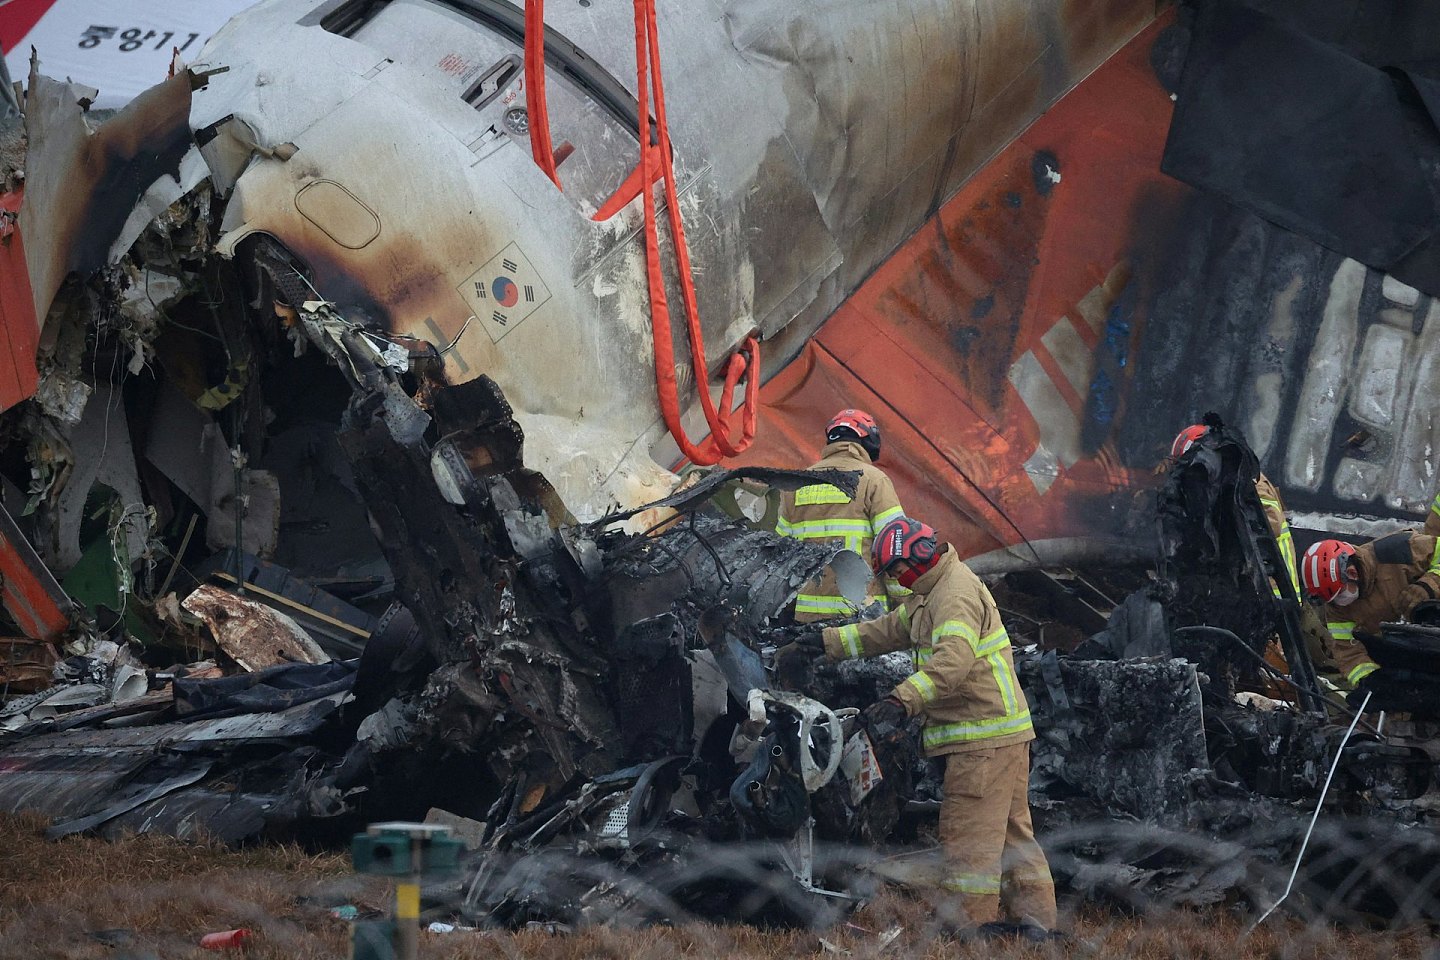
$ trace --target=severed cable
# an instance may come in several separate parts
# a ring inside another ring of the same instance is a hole
[[[1340,759],[1353,731],[1370,699],[1373,691],[1367,691],[1364,700],[1341,741],[1332,762],[1315,809],[1308,827],[1284,892],[1246,931],[1246,937],[1269,917],[1288,897],[1292,891],[1302,861],[1315,827]]]

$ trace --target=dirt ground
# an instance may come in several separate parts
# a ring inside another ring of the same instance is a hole
[[[205,933],[245,926],[256,935],[242,955],[259,960],[332,960],[349,957],[349,923],[330,914],[331,907],[353,905],[363,914],[383,912],[388,901],[388,883],[354,875],[344,853],[311,854],[294,847],[261,847],[239,850],[154,837],[135,837],[114,843],[83,837],[47,842],[39,818],[0,816],[0,960],[157,960],[218,956],[197,947]],[[422,933],[421,957],[523,960],[668,960],[675,957],[734,958],[854,957],[858,960],[945,960],[1072,957],[1209,960],[1389,957],[1440,960],[1424,933],[1403,935],[1308,928],[1276,920],[1246,939],[1242,920],[1226,912],[1172,914],[1162,919],[1123,919],[1091,909],[1070,920],[1072,940],[1056,945],[964,944],[934,934],[935,905],[893,895],[864,907],[847,923],[827,931],[765,932],[746,927],[700,924],[632,930],[593,929],[563,936],[542,931]],[[898,926],[902,931],[888,942],[885,934]]]

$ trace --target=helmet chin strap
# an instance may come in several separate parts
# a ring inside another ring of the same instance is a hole
[[[896,577],[898,584],[902,587],[907,589],[911,588],[916,580],[934,567],[939,558],[938,554],[922,564],[911,561],[907,565],[907,569]]]

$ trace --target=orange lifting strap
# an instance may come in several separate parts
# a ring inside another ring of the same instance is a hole
[[[756,433],[760,360],[758,339],[751,335],[728,360],[718,409],[708,390],[708,368],[691,266],[678,200],[663,92],[654,0],[634,0],[635,12],[640,163],[592,218],[598,221],[610,218],[638,195],[643,196],[647,280],[650,302],[657,393],[664,422],[685,458],[703,467],[737,455],[749,447]],[[685,307],[692,368],[710,436],[697,446],[688,438],[682,424],[669,308],[660,258],[654,183],[663,178],[668,220],[673,239],[682,299]],[[559,188],[560,184],[552,143],[545,96],[543,0],[525,0],[525,81],[530,118],[529,129],[534,161]],[[732,409],[734,392],[742,377],[746,380],[744,401],[738,411]],[[653,94],[657,141],[651,142],[648,102]],[[732,439],[734,417],[740,414],[741,437]]]

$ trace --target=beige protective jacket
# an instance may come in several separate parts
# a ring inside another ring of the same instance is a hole
[[[946,544],[936,565],[915,581],[911,592],[894,611],[878,619],[824,630],[826,654],[835,659],[876,655],[910,648],[916,671],[892,691],[911,716],[925,716],[922,740],[928,757],[1003,746],[1035,739],[1028,704],[1015,673],[1010,640],[989,590]]]
[[[1279,491],[1262,472],[1255,483],[1256,490],[1262,504],[1268,525],[1277,542],[1291,580],[1297,598],[1303,598],[1304,594],[1300,582],[1293,539]]]
[[[1406,618],[1413,612],[1413,603],[1401,601],[1401,594],[1413,584],[1419,584],[1431,599],[1440,598],[1440,557],[1437,553],[1437,537],[1407,531],[1402,531],[1358,546],[1354,557],[1359,573],[1359,597],[1348,606],[1326,605],[1324,611],[1326,626],[1332,640],[1332,654],[1341,672],[1352,686],[1377,668],[1360,641],[1355,639],[1356,631],[1378,636],[1381,624]]]
[[[858,553],[868,564],[871,542],[887,522],[904,515],[893,485],[884,472],[874,466],[864,448],[854,441],[837,441],[822,448],[822,458],[808,469],[829,469],[860,472],[861,476],[854,498],[831,484],[814,484],[783,492],[776,531],[780,535],[805,540],[833,543]],[[795,619],[799,622],[856,614],[856,607],[841,595],[832,572],[827,569],[820,578],[803,586],[796,600]],[[887,593],[902,594],[895,585],[888,590],[873,580],[864,605],[880,602],[888,606]]]

